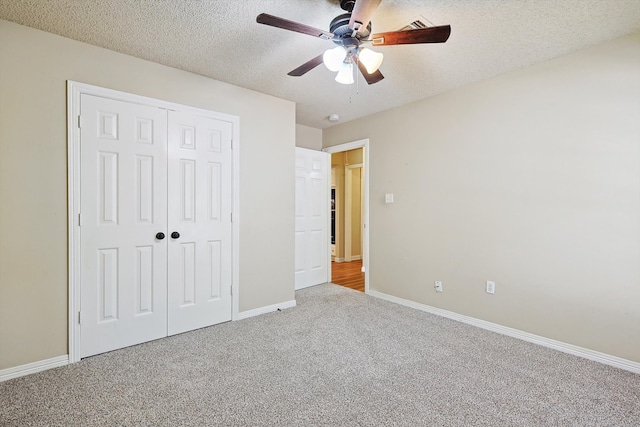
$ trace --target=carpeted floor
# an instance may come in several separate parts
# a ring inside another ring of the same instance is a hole
[[[374,298],[336,285],[321,285],[296,292],[298,307],[236,322],[232,322],[88,358],[79,363],[0,383],[0,426],[586,426],[640,426],[640,376]]]

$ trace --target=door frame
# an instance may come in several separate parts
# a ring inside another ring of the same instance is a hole
[[[369,261],[369,232],[370,228],[369,223],[369,181],[371,165],[370,160],[370,149],[369,138],[358,140],[333,146],[324,148],[321,150],[330,154],[347,151],[360,148],[364,148],[364,154],[363,205],[362,213],[363,233],[363,245],[362,249],[363,265],[363,270],[365,273],[365,293],[369,293],[370,274]],[[331,282],[331,252],[329,248],[328,254],[329,264],[328,275],[329,273],[328,281]],[[330,174],[328,178],[329,193],[330,195],[331,179]],[[329,219],[329,231],[330,229],[330,217]]]
[[[78,82],[67,80],[67,163],[68,219],[68,342],[69,364],[80,361],[80,314],[81,302],[80,293],[81,289],[80,278],[81,257],[80,248],[80,164],[80,97],[84,94],[155,107],[168,110],[177,110],[202,115],[231,123],[233,131],[232,142],[232,278],[231,288],[232,308],[232,320],[239,319],[239,233],[240,221],[239,206],[239,118],[235,116],[114,90]]]

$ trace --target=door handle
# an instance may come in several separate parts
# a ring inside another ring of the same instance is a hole
[[[177,232],[175,231],[171,233],[171,238],[174,239],[178,239],[180,236],[181,235]]]
[[[165,238],[165,234],[161,232],[158,232],[155,237],[159,240],[163,240]]]

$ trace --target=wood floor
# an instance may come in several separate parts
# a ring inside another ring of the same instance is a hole
[[[361,272],[362,264],[362,260],[338,263],[336,262],[331,262],[332,274],[332,283],[336,284],[359,291],[364,292],[365,288],[364,282],[365,280],[365,273]]]

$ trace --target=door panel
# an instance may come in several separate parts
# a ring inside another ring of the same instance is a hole
[[[81,219],[81,357],[88,356],[166,336],[166,279],[167,241],[155,239],[156,232],[165,232],[167,219],[166,168],[166,111],[153,107],[132,104],[83,94],[81,98]]]
[[[296,148],[295,174],[295,288],[299,289],[328,281],[329,231],[328,213],[329,209],[328,180],[329,154],[318,151],[300,148]]]
[[[169,297],[168,318],[168,331],[170,335],[231,320],[231,239],[232,235],[231,216],[232,203],[231,166],[231,151],[232,125],[228,122],[181,112],[169,111],[169,177],[168,195],[170,202],[167,231],[179,233],[179,237],[169,239],[169,250],[168,293]]]

